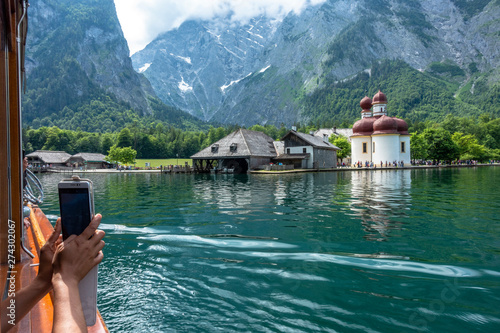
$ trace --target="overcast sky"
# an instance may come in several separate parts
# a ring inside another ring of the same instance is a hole
[[[327,0],[115,0],[118,17],[132,54],[142,49],[160,33],[176,28],[186,20],[191,19],[210,19],[231,14],[232,20],[245,23],[253,17],[260,15],[266,15],[271,18],[281,19],[292,10],[299,14],[306,6],[322,3]]]

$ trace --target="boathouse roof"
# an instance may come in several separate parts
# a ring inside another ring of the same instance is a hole
[[[190,157],[193,159],[205,159],[209,158],[214,159],[219,159],[239,157],[249,157],[254,156],[271,158],[277,156],[276,150],[272,138],[261,132],[253,131],[245,129],[239,129]]]
[[[73,156],[72,154],[71,159],[80,159],[87,162],[105,162],[105,157],[103,154],[95,153],[79,153],[74,155]]]
[[[25,156],[32,159],[37,158],[42,161],[46,164],[62,164],[67,162],[67,161],[71,156],[71,155],[63,151],[52,151],[38,150],[36,151],[31,153]]]
[[[305,145],[309,145],[316,148],[332,150],[341,150],[339,148],[329,142],[325,141],[324,139],[313,134],[307,134],[291,130],[280,140],[285,141],[285,148],[287,145],[287,141],[291,138],[296,137],[300,139]]]

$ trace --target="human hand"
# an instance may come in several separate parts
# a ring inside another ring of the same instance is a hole
[[[59,218],[56,223],[56,225],[53,232],[49,238],[43,246],[40,251],[39,260],[39,268],[37,278],[43,285],[44,287],[49,288],[51,287],[51,281],[53,272],[52,265],[53,260],[56,249],[58,245],[62,242],[61,227],[61,219]]]
[[[52,282],[64,281],[66,283],[78,283],[91,269],[102,261],[103,257],[102,249],[105,244],[102,240],[105,234],[103,230],[97,230],[102,218],[101,214],[97,214],[92,220],[88,227],[78,236],[72,235],[58,245],[52,262],[53,270]]]
[[[27,229],[31,226],[31,222],[29,218],[27,217],[26,216],[23,220],[24,227]]]

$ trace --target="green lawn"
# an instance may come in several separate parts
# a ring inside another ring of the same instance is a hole
[[[184,166],[186,161],[190,167],[192,164],[192,160],[190,159],[183,159],[179,158],[179,159],[174,158],[172,159],[136,159],[135,167],[145,167],[146,162],[150,163],[150,166],[154,168],[161,166],[174,165],[180,165]]]

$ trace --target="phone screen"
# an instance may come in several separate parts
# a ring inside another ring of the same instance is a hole
[[[88,188],[59,188],[60,209],[62,226],[63,239],[68,238],[71,234],[80,235],[89,224],[91,220],[91,213],[89,193]]]

